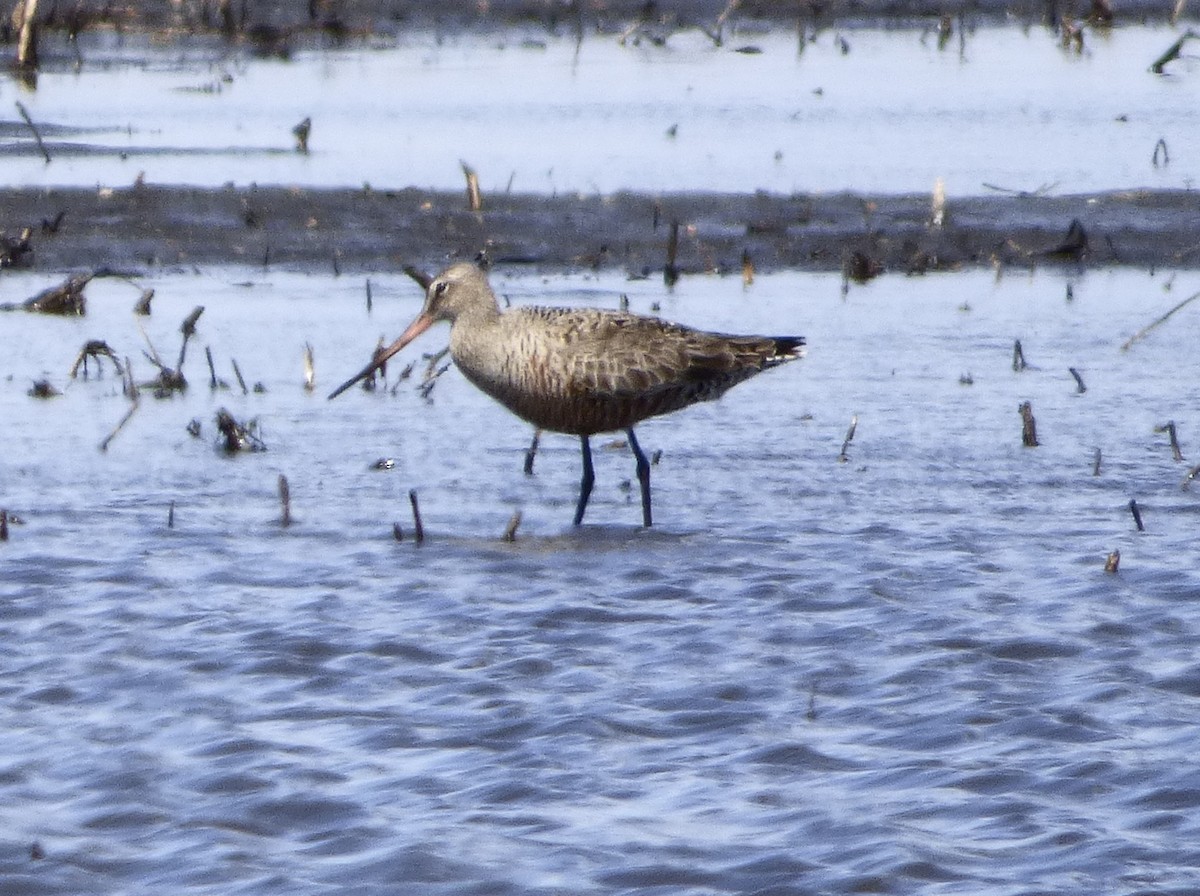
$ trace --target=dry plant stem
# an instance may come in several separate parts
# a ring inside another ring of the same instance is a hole
[[[535,430],[530,446],[525,452],[524,467],[524,474],[527,476],[532,476],[534,471],[534,463],[540,440],[541,430]]]
[[[1027,363],[1024,356],[1021,342],[1018,338],[1014,343],[1013,352],[1012,368],[1014,372],[1018,372],[1027,368]]]
[[[667,286],[671,286],[678,281],[680,273],[676,263],[678,248],[678,237],[680,225],[678,221],[672,221],[669,232],[667,249],[666,262],[664,269],[664,281]]]
[[[521,510],[514,513],[509,522],[502,537],[502,541],[510,543],[515,542],[516,538],[516,533],[522,518]]]
[[[110,443],[128,422],[139,407],[139,391],[133,379],[132,371],[127,358],[126,363],[126,374],[128,378],[126,393],[130,398],[131,404],[128,410],[116,426],[102,441],[99,446],[100,452],[106,452]]]
[[[1200,464],[1197,464],[1190,469],[1181,484],[1181,489],[1188,490],[1193,480],[1198,476],[1200,476]]]
[[[281,506],[281,518],[280,522],[281,526],[285,528],[291,525],[292,521],[290,502],[290,490],[288,481],[285,475],[280,474],[278,478],[278,489]]]
[[[170,529],[174,528],[174,522],[175,502],[172,500],[169,505],[168,514],[167,527]]]
[[[1097,477],[1101,474],[1102,452],[1100,448],[1095,449],[1092,473],[1093,477]]]
[[[36,15],[39,0],[18,0],[23,6],[20,31],[18,37],[18,49],[17,62],[21,67],[36,68],[37,64],[36,25]],[[42,141],[38,138],[39,146]]]
[[[304,354],[304,369],[305,381],[304,388],[308,391],[313,391],[315,387],[315,367],[313,350],[311,344],[306,342]]]
[[[467,183],[467,189],[468,209],[472,212],[480,212],[482,209],[482,200],[477,173],[464,161],[459,161]]]
[[[409,496],[414,522],[414,539],[417,544],[423,543],[424,539],[424,531],[418,501],[416,490],[410,490]]]
[[[0,510],[0,542],[7,541],[9,537],[8,522],[8,514],[6,510]]]
[[[1175,421],[1171,420],[1164,424],[1155,427],[1155,432],[1160,434],[1164,432],[1168,434],[1174,460],[1181,463],[1184,459],[1178,441]]]
[[[1114,550],[1107,557],[1104,569],[1105,573],[1113,574],[1117,573],[1119,569],[1120,557],[1120,550]]]
[[[839,462],[844,463],[848,461],[848,448],[855,435],[857,424],[857,415],[853,415],[852,419],[846,435],[838,458]]]
[[[237,380],[244,395],[248,394],[249,391],[235,358],[230,360]]]
[[[1080,394],[1086,393],[1087,389],[1080,374],[1074,367],[1070,367],[1069,371],[1075,380],[1077,388],[1077,393]]]
[[[1200,297],[1200,292],[1196,292],[1173,307],[1163,315],[1136,333],[1125,342],[1121,347],[1121,351],[1126,351],[1135,343],[1143,339],[1154,329],[1165,322],[1173,315],[1187,305]]]
[[[1019,407],[1019,412],[1022,419],[1022,442],[1025,447],[1037,447],[1039,444],[1036,433],[1036,423],[1032,411],[1030,401],[1025,401]]]
[[[213,357],[210,347],[206,346],[205,351],[208,365],[210,372],[210,389],[215,391],[218,387],[218,381],[215,372]]]
[[[51,158],[44,144],[39,131],[30,116],[24,105],[20,101],[16,101],[16,106],[23,119],[32,132],[40,152],[41,152],[47,164],[51,163]]]
[[[1128,505],[1138,531],[1141,532],[1145,530],[1138,505],[1135,499],[1131,499]]]

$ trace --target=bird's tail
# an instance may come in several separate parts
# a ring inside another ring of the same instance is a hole
[[[772,363],[779,363],[804,357],[806,341],[803,336],[787,336],[785,337],[771,337],[774,344],[774,356],[770,359]]]

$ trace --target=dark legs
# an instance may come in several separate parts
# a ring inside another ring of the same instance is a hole
[[[644,526],[648,527],[652,526],[650,483],[650,465],[638,443],[632,427],[626,429],[629,446],[636,459],[637,477],[640,485]],[[583,471],[574,522],[576,526],[581,524],[594,482],[594,473],[590,445],[588,436],[584,435],[580,437]]]
[[[580,493],[574,520],[574,525],[579,526],[582,521],[594,481],[594,476],[589,439],[588,435],[582,435],[581,440],[581,445],[583,472],[580,489]]]
[[[643,525],[649,528],[652,524],[650,482],[650,466],[634,435],[633,427],[629,427],[626,431],[629,446],[636,459],[637,478],[640,484],[643,516]]]

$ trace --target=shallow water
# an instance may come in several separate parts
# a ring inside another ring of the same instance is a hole
[[[1,149],[11,185],[127,185],[141,174],[150,183],[226,184],[462,188],[461,159],[478,170],[484,194],[511,189],[531,193],[690,190],[928,192],[940,177],[949,196],[980,194],[987,186],[1072,193],[1115,189],[1191,187],[1200,175],[1200,111],[1193,100],[1199,69],[1188,52],[1158,77],[1147,69],[1182,32],[1166,28],[1086,29],[1084,53],[1063,50],[1047,29],[976,28],[939,51],[935,33],[916,30],[821,32],[799,53],[795,34],[741,32],[718,49],[698,31],[676,33],[664,47],[619,45],[615,38],[590,36],[580,44],[543,34],[453,37],[413,32],[377,49],[298,53],[289,61],[255,59],[217,46],[166,50],[96,34],[83,40],[81,70],[65,47],[31,93],[9,86],[43,127],[54,162],[47,166],[16,116]],[[311,154],[296,154],[291,128],[307,116],[312,118]],[[1169,160],[1154,155],[1161,138]]]
[[[444,345],[444,329],[409,349],[418,371],[391,392],[322,395],[358,367],[379,334],[395,335],[420,304],[406,278],[375,277],[369,318],[361,279],[217,268],[201,274],[165,273],[137,284],[159,290],[145,331],[163,356],[174,357],[181,317],[204,304],[183,397],[143,404],[105,454],[96,448],[127,408],[112,370],[67,384],[66,370],[85,339],[104,338],[148,379],[128,282],[94,281],[88,318],[0,317],[0,504],[23,519],[0,546],[0,724],[0,893],[689,893],[1191,893],[1200,871],[1193,758],[1200,707],[1194,530],[1200,495],[1179,488],[1196,450],[1188,359],[1200,335],[1200,308],[1189,306],[1124,353],[1120,343],[1196,289],[1193,276],[1133,271],[881,278],[842,297],[838,277],[686,278],[670,293],[657,281],[496,273],[495,285],[513,301],[614,306],[625,292],[633,308],[716,329],[805,333],[809,357],[739,387],[724,399],[640,427],[643,447],[664,452],[653,472],[657,527],[641,531],[630,456],[597,438],[597,484],[585,527],[569,527],[579,471],[574,441],[547,435],[530,478],[520,472],[530,430],[449,370],[422,400],[419,354]],[[229,458],[214,449],[213,413],[259,418],[267,452]],[[203,346],[232,383],[231,357],[266,393],[209,392]],[[0,301],[32,295],[48,278],[25,273],[0,280]],[[1017,404],[1031,400],[1042,446],[1022,448]],[[289,477],[296,523],[280,528],[275,480]],[[307,339],[316,352],[318,394],[302,390],[301,351]],[[406,495],[418,489],[428,540],[414,544]],[[66,394],[46,402],[26,396],[31,379],[45,375]],[[1158,425],[1174,418],[1187,462],[1175,462]],[[499,538],[515,509],[525,514],[514,545]],[[837,461],[852,414],[859,422],[845,462]],[[1015,337],[1033,367],[1011,370]],[[1139,502],[1147,531],[1134,530],[1128,500]],[[1119,575],[1102,571],[1111,550],[1122,551]]]

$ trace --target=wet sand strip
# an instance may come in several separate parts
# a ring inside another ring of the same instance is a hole
[[[0,189],[0,224],[9,248],[4,262],[49,271],[181,267],[219,264],[280,265],[291,269],[353,271],[399,270],[404,263],[435,267],[450,258],[471,257],[484,248],[495,262],[551,269],[620,268],[635,276],[663,271],[673,223],[679,223],[676,267],[680,273],[741,272],[745,260],[761,271],[785,269],[918,272],[998,265],[1025,267],[1044,264],[1125,265],[1151,268],[1200,268],[1200,192],[1135,190],[1066,196],[998,194],[946,200],[942,226],[934,226],[930,195],[873,196],[850,193],[798,195],[690,193],[660,195],[620,193],[605,196],[483,195],[481,212],[468,211],[465,191],[270,188],[203,188],[139,185],[120,189]],[[28,252],[13,248],[28,227]]]

